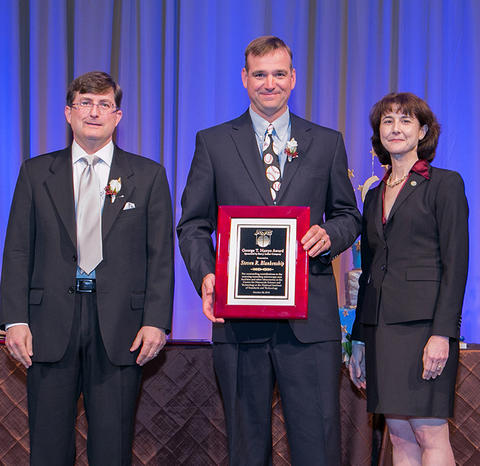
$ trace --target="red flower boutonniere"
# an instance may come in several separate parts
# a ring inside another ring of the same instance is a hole
[[[110,180],[109,184],[105,187],[105,191],[106,195],[111,197],[111,203],[113,203],[118,193],[121,189],[121,178],[117,178],[119,179],[114,179]]]
[[[297,152],[298,145],[297,141],[293,138],[291,138],[287,143],[285,149],[285,153],[286,153],[288,157],[288,161],[291,162],[293,158],[294,159],[298,157],[298,150]]]

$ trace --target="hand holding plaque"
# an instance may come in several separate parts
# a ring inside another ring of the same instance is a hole
[[[211,322],[216,323],[224,323],[224,319],[220,318],[216,318],[214,314],[214,307],[215,285],[215,276],[213,273],[209,273],[203,278],[201,290],[202,294],[202,310],[204,314]]]
[[[301,239],[309,229],[310,212],[308,207],[261,206],[220,206],[218,214],[215,299],[214,310],[215,317],[254,319],[306,319],[308,300],[308,255],[301,243]]]

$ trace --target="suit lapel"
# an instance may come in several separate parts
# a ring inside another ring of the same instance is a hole
[[[108,180],[121,178],[121,188],[114,202],[112,202],[110,197],[106,196],[103,209],[102,218],[102,235],[104,242],[117,216],[123,208],[125,204],[131,197],[135,189],[134,180],[134,174],[129,163],[124,151],[115,146],[110,172]]]
[[[416,191],[421,184],[427,180],[424,177],[414,172],[413,171],[403,187],[399,193],[393,205],[389,216],[387,220],[387,226],[393,217],[400,207],[408,198],[414,191]]]
[[[73,245],[76,247],[76,231],[75,206],[73,184],[73,172],[71,154],[71,147],[59,152],[50,166],[51,176],[46,179],[45,183],[53,203]]]
[[[295,139],[298,144],[298,157],[289,162],[287,157],[284,167],[284,171],[281,185],[279,193],[278,192],[277,202],[280,202],[289,185],[295,174],[303,162],[303,161],[308,155],[308,151],[312,141],[312,138],[309,133],[310,127],[306,121],[298,118],[295,114],[290,113],[291,125],[291,133],[290,137]]]
[[[260,155],[251,119],[247,110],[243,115],[233,122],[232,127],[232,137],[237,148],[239,154],[246,169],[256,188],[267,206],[273,204],[268,185],[264,172],[264,167]]]

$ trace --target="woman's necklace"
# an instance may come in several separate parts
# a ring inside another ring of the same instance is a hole
[[[398,185],[404,181],[406,180],[409,175],[409,172],[408,172],[402,177],[393,181],[392,179],[393,173],[393,171],[388,178],[386,182],[386,185],[391,188],[392,188]]]

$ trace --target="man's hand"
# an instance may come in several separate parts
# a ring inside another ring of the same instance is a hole
[[[141,350],[135,362],[141,366],[142,366],[157,356],[160,351],[164,346],[166,342],[166,338],[165,331],[159,328],[150,326],[141,327],[136,336],[130,349],[131,353],[135,351],[141,346]]]
[[[27,325],[14,325],[6,330],[6,346],[13,358],[22,363],[24,367],[28,369],[32,364],[31,356],[33,356],[32,337],[31,331]]]
[[[224,318],[214,318],[214,298],[215,280],[215,276],[213,273],[209,273],[203,278],[201,290],[202,290],[202,308],[203,312],[208,319],[212,322],[217,323],[224,323]]]
[[[425,346],[423,354],[423,371],[422,378],[426,380],[434,379],[441,374],[448,358],[449,352],[449,337],[436,335],[432,335]]]
[[[304,250],[308,251],[308,255],[311,257],[315,257],[321,254],[330,250],[331,246],[331,242],[329,236],[325,230],[318,225],[312,225],[301,240]]]
[[[365,356],[365,346],[358,343],[352,342],[352,354],[350,358],[349,364],[349,368],[350,378],[357,388],[366,388]]]

